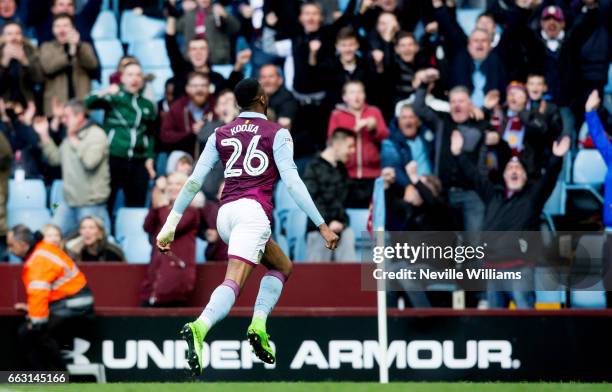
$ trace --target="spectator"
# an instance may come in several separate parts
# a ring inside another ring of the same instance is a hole
[[[501,139],[499,133],[491,130],[490,124],[483,120],[473,119],[474,107],[470,99],[469,91],[463,87],[456,87],[449,92],[450,102],[450,114],[436,112],[425,104],[425,96],[427,92],[427,86],[423,83],[416,91],[413,107],[417,116],[435,133],[436,147],[433,164],[434,172],[441,180],[444,188],[449,192],[448,196],[450,204],[459,215],[466,231],[475,232],[481,230],[484,217],[484,205],[476,193],[469,189],[468,185],[460,174],[450,152],[450,136],[453,130],[457,129],[464,135],[466,142],[464,146],[465,152],[474,165],[478,167],[481,175],[487,176],[502,167],[509,157],[510,152],[506,142]],[[489,153],[493,155],[490,163],[488,157]]]
[[[308,226],[306,259],[310,261],[356,261],[355,246],[355,234],[349,226],[349,219],[345,209],[349,190],[348,181],[348,173],[344,165],[348,161],[349,157],[355,154],[355,131],[336,127],[332,132],[328,141],[328,146],[321,153],[316,155],[306,168],[303,176],[304,182],[324,220],[329,223],[329,227],[341,238],[337,248],[333,251],[326,248],[317,236],[319,235],[317,228],[309,221]]]
[[[7,22],[18,22],[23,28],[23,24],[17,12],[17,0],[0,0],[0,30]]]
[[[385,60],[393,58],[394,42],[400,29],[399,23],[396,15],[390,12],[381,12],[376,23],[376,28],[371,31],[368,36],[368,43],[370,48],[375,51],[382,53]]]
[[[196,0],[196,8],[187,11],[177,23],[177,29],[182,32],[185,42],[191,42],[193,38],[204,39],[210,43],[210,60],[211,64],[226,64],[231,63],[232,59],[231,51],[232,45],[231,39],[240,29],[240,23],[232,14],[227,12],[223,5],[218,2],[214,2],[211,0]]]
[[[195,253],[196,234],[200,225],[200,213],[194,207],[188,207],[185,211],[176,231],[173,251],[164,254],[155,248],[141,291],[141,298],[145,306],[179,306],[185,303],[194,289],[196,276]],[[144,229],[153,239],[157,235],[171,210],[172,206],[188,177],[181,173],[172,173],[168,178],[168,187],[167,192],[169,201],[169,205],[158,208],[151,208],[144,222]]]
[[[63,189],[65,202],[60,204],[54,212],[53,223],[60,227],[63,235],[67,236],[77,229],[78,223],[83,217],[91,215],[101,217],[106,223],[106,227],[110,227],[110,220],[105,206],[110,193],[110,180],[108,163],[109,155],[106,135],[99,126],[89,121],[88,111],[80,101],[72,101],[65,105],[63,120],[67,135],[59,147],[54,143],[49,134],[49,125],[46,118],[36,118],[33,126],[40,138],[42,151],[49,164],[62,167]]]
[[[368,208],[373,190],[374,179],[380,175],[380,144],[383,139],[387,138],[389,133],[384,121],[382,114],[378,108],[371,106],[366,103],[365,89],[362,83],[358,81],[349,81],[343,86],[342,93],[344,105],[339,105],[330,117],[328,129],[328,137],[332,136],[334,130],[340,128],[351,129],[356,133],[357,147],[355,153],[350,155],[346,165],[349,175],[349,195],[346,206],[353,208]]]
[[[425,2],[413,2],[393,0],[362,0],[360,8],[360,23],[366,32],[370,32],[375,28],[380,15],[383,13],[390,13],[395,15],[400,24],[400,29],[406,31],[414,31],[419,21],[423,16]]]
[[[434,136],[433,132],[421,124],[420,120],[415,113],[412,106],[406,104],[401,108],[399,118],[393,120],[390,126],[389,138],[383,141],[381,154],[383,167],[390,167],[395,169],[396,177],[395,182],[402,187],[406,187],[410,182],[407,174],[405,170],[406,165],[412,161],[416,163],[418,170],[420,176],[432,175],[433,171],[434,151]]]
[[[351,80],[357,80],[362,82],[366,88],[370,97],[378,97],[377,88],[379,85],[374,63],[371,59],[358,56],[359,44],[357,34],[352,27],[344,27],[338,33],[336,40],[336,50],[339,54],[320,66],[320,72],[329,76],[329,80],[326,84],[326,99],[330,108],[342,102],[341,90],[345,83]]]
[[[39,146],[39,138],[31,125],[36,111],[36,107],[33,102],[29,102],[26,107],[21,103],[5,103],[0,97],[0,116],[1,120],[0,127],[1,131],[9,142],[14,153],[14,159],[12,163],[12,173],[16,180],[21,180],[25,178],[40,178],[43,167],[41,150]]]
[[[506,89],[506,105],[493,112],[491,120],[493,126],[507,143],[511,150],[513,156],[519,157],[524,164],[529,178],[538,178],[541,174],[542,169],[546,167],[550,154],[550,144],[559,137],[558,129],[549,129],[545,117],[546,103],[540,105],[534,110],[527,110],[528,96],[527,90],[521,82],[511,82]],[[496,94],[496,98],[490,100],[484,105],[488,110],[498,106],[499,94]]]
[[[191,71],[198,71],[208,75],[211,87],[211,94],[216,94],[226,88],[232,89],[243,77],[242,71],[244,67],[250,60],[251,53],[248,49],[240,52],[236,57],[236,61],[234,65],[234,69],[227,80],[220,74],[211,69],[209,41],[201,37],[195,37],[187,42],[187,60],[183,55],[179,47],[176,36],[176,19],[171,12],[166,21],[166,29],[165,40],[167,52],[171,65],[175,80],[175,99],[180,97],[185,93],[186,77]]]
[[[293,124],[295,119],[298,108],[297,102],[284,85],[284,81],[279,68],[272,64],[266,64],[261,67],[259,71],[259,81],[264,91],[268,95],[269,103],[269,110],[273,111],[277,120],[278,124],[284,128],[291,130]]]
[[[354,12],[357,0],[350,0],[342,16],[330,25],[324,25],[321,5],[314,1],[306,1],[300,6],[299,22],[302,30],[292,39],[293,79],[291,84],[294,95],[300,105],[297,118],[292,130],[300,147],[294,156],[299,159],[309,157],[316,151],[324,148],[326,138],[325,131],[325,122],[332,107],[326,106],[325,94],[328,87],[329,76],[320,70],[321,65],[334,59],[336,49],[334,45],[340,29],[353,23],[355,19]]]
[[[44,114],[49,117],[53,115],[52,100],[55,96],[60,102],[64,103],[72,99],[84,99],[91,91],[91,78],[98,67],[98,62],[92,45],[86,42],[81,42],[79,34],[74,25],[72,17],[67,14],[59,14],[54,16],[53,28],[54,40],[46,42],[41,46],[40,52],[41,66],[46,76],[44,98]]]
[[[385,70],[387,74],[386,76],[390,84],[390,88],[393,92],[393,103],[406,99],[414,94],[416,88],[413,83],[418,70],[426,67],[425,59],[420,54],[419,45],[412,33],[400,32],[397,36],[395,42],[393,55],[386,63]]]
[[[51,7],[48,6],[49,1],[41,4],[38,0],[26,0],[28,12],[28,25],[34,27],[36,32],[36,36],[40,45],[53,39],[52,25],[54,16],[60,14],[67,14],[73,17],[75,22],[75,26],[79,33],[82,41],[92,43],[91,31],[100,12],[102,0],[88,0],[80,11],[76,14],[74,0],[51,0]]]
[[[187,95],[179,99],[173,103],[168,114],[163,121],[160,133],[160,139],[166,146],[170,150],[181,150],[194,156],[199,149],[195,147],[198,140],[196,136],[203,126],[212,119],[213,111],[213,103],[211,103],[209,78],[204,74],[199,72],[193,72],[188,75],[187,80],[186,91]]]
[[[164,118],[170,110],[170,108],[175,100],[174,97],[175,85],[174,78],[170,78],[165,81],[164,87],[164,94],[161,100],[158,101],[157,107],[157,111],[160,117],[160,123],[163,123]]]
[[[151,201],[151,207],[156,208],[166,206],[170,203],[167,192],[168,186],[167,176],[176,173],[181,173],[189,176],[193,172],[194,166],[194,160],[189,154],[178,151],[170,155],[168,162],[168,167],[166,171],[166,176],[159,176],[156,180],[155,185],[152,190]],[[200,208],[204,206],[205,199],[202,192],[198,192],[194,198],[192,205],[196,208]],[[172,159],[176,156],[176,154],[183,154],[174,160]]]
[[[0,42],[0,94],[6,102],[18,102],[25,106],[25,102],[29,102],[34,100],[34,91],[36,84],[41,83],[44,79],[43,73],[39,59],[38,50],[24,38],[21,26],[16,22],[5,23],[2,29],[2,34]]]
[[[105,111],[105,117],[103,127],[108,135],[108,141],[110,156],[109,161],[111,180],[111,193],[108,201],[109,208],[113,207],[117,193],[122,188],[124,192],[126,207],[141,207],[145,205],[149,179],[155,178],[154,161],[154,124],[156,120],[155,104],[142,96],[141,91],[143,87],[143,76],[141,66],[136,63],[130,63],[125,68],[121,75],[122,86],[112,85],[106,89],[88,97],[85,101],[86,106],[91,109],[101,109]]]
[[[117,66],[117,70],[109,76],[109,84],[114,84],[121,85],[121,78],[123,71],[127,65],[134,63],[141,65],[140,61],[136,57],[129,55],[125,55],[121,57]],[[151,82],[155,79],[155,75],[151,73],[143,74],[143,87],[141,90],[142,96],[150,100],[155,101],[155,94],[152,87]]]
[[[451,69],[450,82],[451,86],[464,86],[468,88],[471,100],[476,107],[483,107],[485,95],[492,90],[503,91],[507,83],[506,68],[496,53],[492,51],[492,38],[489,31],[476,28],[467,39],[463,31],[457,22],[451,19],[450,11],[443,4],[442,0],[433,0],[434,12],[435,19],[438,23],[440,32],[448,42],[446,46],[450,60]]]
[[[75,261],[80,262],[122,262],[126,260],[121,249],[116,245],[108,241],[106,234],[107,230],[103,221],[96,216],[86,216],[80,220],[78,237],[71,240],[66,243],[66,250]]]
[[[441,197],[442,185],[438,178],[430,175],[419,177],[417,161],[410,161],[401,171],[408,179],[408,185],[402,185],[391,176],[383,174],[385,179],[386,219],[385,227],[389,232],[391,243],[405,242],[407,240],[414,246],[418,246],[423,243],[452,244],[446,232],[457,228],[453,218],[453,214],[445,200]],[[426,292],[427,286],[424,282],[403,280],[390,283],[393,290],[389,292],[390,303],[397,301],[398,297],[404,295],[408,298],[412,307],[430,307],[431,304]],[[412,264],[404,261],[389,263],[389,270],[394,271],[399,271],[403,269],[417,271],[425,267],[422,263]],[[432,269],[440,269],[440,265],[430,265]],[[411,232],[408,239],[405,235],[406,231]],[[385,168],[386,172],[393,169]],[[394,290],[400,290],[401,294]]]
[[[569,72],[571,80],[570,87],[574,88],[569,92],[574,99],[574,114],[578,119],[583,119],[584,103],[593,89],[597,89],[601,95],[608,80],[608,71],[612,57],[612,38],[611,34],[612,24],[612,2],[605,0],[582,0],[578,5],[581,10],[574,23],[573,32],[575,45],[571,49],[570,56],[575,62]]]
[[[0,132],[0,261],[4,261],[6,258],[6,235],[8,231],[7,213],[8,191],[8,185],[11,172],[11,166],[13,158],[13,153],[9,142],[2,132]]]
[[[602,91],[607,79],[607,71],[609,63],[609,32],[605,27],[609,22],[609,7],[598,7],[598,2],[594,1],[585,2],[573,25],[566,25],[566,15],[559,6],[548,6],[543,9],[540,22],[540,31],[527,34],[527,43],[530,49],[533,70],[545,75],[549,94],[552,100],[563,108],[562,113],[566,129],[573,128],[574,119],[565,108],[573,106],[575,118],[581,119],[585,100],[593,88],[597,88]]]
[[[19,303],[15,305],[15,309],[27,312],[27,321],[20,326],[18,332],[18,344],[27,364],[26,369],[44,371],[66,369],[60,350],[66,343],[70,347],[75,336],[83,336],[91,327],[90,322],[93,317],[93,304],[94,300],[84,275],[73,260],[58,247],[40,240],[39,233],[34,234],[25,225],[17,225],[10,230],[7,237],[8,246],[11,253],[25,261],[22,276],[26,292],[27,304]]]
[[[514,234],[503,235],[498,232],[518,232],[538,229],[540,215],[546,201],[553,190],[562,167],[563,157],[570,148],[570,139],[567,135],[559,141],[555,141],[552,148],[553,154],[545,173],[536,182],[529,184],[525,166],[517,157],[513,157],[506,165],[503,173],[505,189],[501,192],[485,177],[481,176],[471,160],[463,152],[464,138],[459,131],[453,131],[450,149],[462,173],[484,202],[486,211],[483,228],[487,232],[497,232],[482,239],[488,244],[487,261],[489,267],[494,267],[499,270],[521,272],[521,279],[512,281],[490,279],[487,283],[487,296],[489,308],[506,308],[512,299],[518,309],[533,308],[535,302],[533,266],[526,259],[525,252]]]
[[[612,226],[612,170],[608,169],[604,184],[604,196],[603,211],[602,215],[605,228],[605,240],[603,248],[602,278],[605,290],[608,307],[612,305],[611,291],[612,285],[612,276],[610,272],[612,265],[612,235],[610,234]],[[601,103],[598,91],[594,89],[586,101],[585,108],[585,115],[589,133],[594,143],[609,168],[612,161],[612,145],[597,112]]]
[[[215,104],[214,113],[214,119],[206,123],[197,135],[199,142],[200,154],[202,154],[207,140],[217,128],[232,121],[237,117],[239,113],[234,93],[230,90],[226,90],[220,93]],[[219,162],[207,176],[202,187],[207,200],[217,200],[217,193],[224,179],[224,169],[223,163]]]
[[[528,75],[526,86],[528,94],[528,100],[527,109],[533,112],[538,112],[542,113],[548,132],[556,139],[562,132],[565,134],[570,134],[572,133],[564,130],[560,110],[556,104],[545,98],[548,88],[544,75],[540,74],[532,73]]]
[[[224,261],[228,259],[228,246],[221,239],[217,229],[217,218],[220,205],[219,199],[220,200],[224,185],[224,182],[221,182],[214,197],[207,200],[204,208],[200,208],[201,218],[200,232],[199,237],[205,239],[207,243],[205,254],[205,259],[208,261]]]
[[[63,248],[63,239],[61,229],[54,224],[50,223],[44,225],[40,230],[43,236],[42,240],[47,243],[51,244],[59,248]]]

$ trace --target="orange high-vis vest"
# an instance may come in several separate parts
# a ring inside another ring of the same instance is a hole
[[[25,263],[22,274],[22,280],[25,287],[27,296],[28,314],[30,319],[33,323],[46,322],[49,316],[49,303],[69,297],[77,293],[86,286],[87,282],[85,277],[76,264],[68,255],[55,245],[39,241]]]

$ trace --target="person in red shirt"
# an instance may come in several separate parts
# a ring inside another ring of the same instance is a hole
[[[388,137],[389,133],[382,114],[378,108],[367,104],[364,84],[359,81],[349,81],[343,86],[342,93],[343,104],[338,105],[331,115],[328,127],[328,138],[332,135],[335,129],[339,128],[352,129],[356,135],[356,146],[355,153],[350,156],[346,164],[349,175],[349,196],[347,202],[347,208],[367,208],[371,200],[374,181],[381,173],[381,163],[380,152],[381,142]]]

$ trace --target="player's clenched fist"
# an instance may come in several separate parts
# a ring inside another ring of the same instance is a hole
[[[325,241],[326,243],[326,248],[332,250],[336,249],[338,241],[339,241],[339,236],[328,227],[327,224],[324,223],[318,227],[321,235]]]

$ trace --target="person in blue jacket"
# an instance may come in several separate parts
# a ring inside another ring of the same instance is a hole
[[[434,170],[433,166],[434,160],[434,133],[429,129],[423,125],[411,106],[407,104],[400,109],[399,116],[389,124],[390,137],[382,142],[382,149],[381,156],[383,168],[387,167],[391,167],[395,169],[397,184],[405,187],[411,183],[406,170],[406,166],[410,161],[415,161],[417,165],[418,176],[432,175]]]
[[[612,143],[608,137],[598,114],[598,109],[600,105],[601,101],[598,90],[593,90],[589,96],[585,105],[585,117],[587,124],[589,133],[596,147],[599,151],[605,162],[608,168],[604,184],[604,194],[603,217],[602,222],[605,228],[605,238],[603,250],[603,260],[602,277],[606,293],[608,307],[612,306],[612,271],[609,270],[612,265],[612,170],[610,170],[612,163]]]

